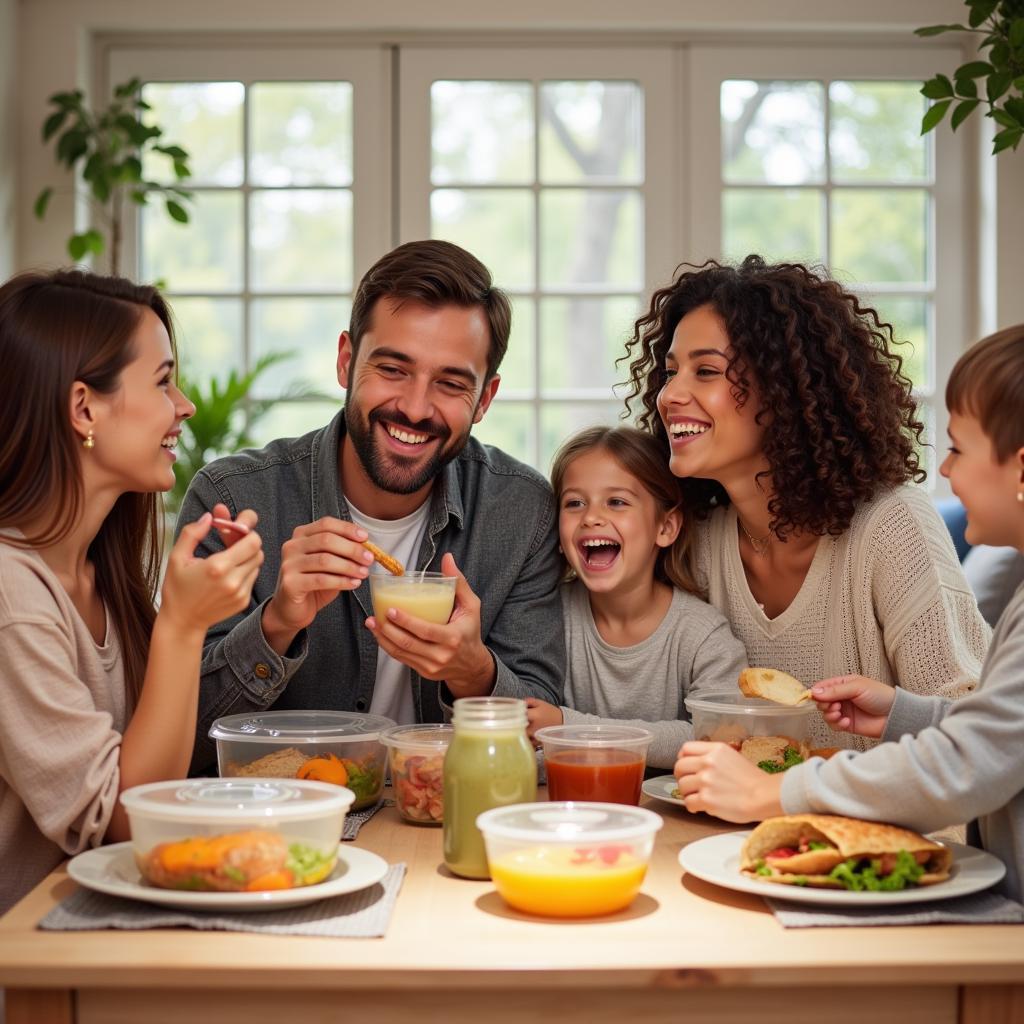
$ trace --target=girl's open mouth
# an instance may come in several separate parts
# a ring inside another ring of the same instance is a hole
[[[582,541],[577,545],[581,558],[588,569],[601,570],[609,568],[618,558],[621,548],[620,544],[610,539],[602,538],[597,538]]]

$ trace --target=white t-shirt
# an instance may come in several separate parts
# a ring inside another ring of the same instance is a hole
[[[426,528],[430,504],[429,499],[409,515],[398,520],[380,520],[365,515],[348,502],[352,521],[367,532],[371,541],[406,566],[414,566]],[[399,724],[411,724],[416,722],[415,705],[412,692],[411,669],[379,648],[374,689],[369,712],[390,718]]]

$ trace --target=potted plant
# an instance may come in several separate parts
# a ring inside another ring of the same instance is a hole
[[[100,256],[109,249],[109,267],[111,274],[119,274],[126,202],[145,205],[153,194],[163,198],[167,214],[177,223],[189,223],[187,204],[192,194],[179,184],[190,176],[188,152],[179,145],[165,144],[161,127],[141,122],[140,115],[151,108],[142,98],[142,82],[137,77],[116,87],[111,103],[101,111],[87,108],[82,90],[52,94],[48,102],[55,108],[41,128],[44,143],[56,137],[56,160],[71,171],[81,166],[81,175],[89,190],[91,213],[89,229],[70,235],[66,249],[73,260],[80,261],[88,252]],[[169,163],[173,184],[165,184],[143,178],[143,158],[150,153],[160,153]],[[54,190],[50,186],[41,191],[34,204],[35,217],[43,219]]]
[[[965,0],[969,10],[968,24],[940,24],[917,29],[917,36],[929,37],[952,31],[970,32],[981,36],[978,45],[979,53],[987,52],[987,59],[977,59],[962,65],[954,73],[952,79],[941,73],[925,82],[921,91],[924,96],[935,101],[925,114],[922,123],[922,134],[934,129],[952,108],[951,125],[953,131],[983,103],[987,106],[986,114],[1000,126],[993,141],[993,155],[1007,148],[1016,149],[1024,135],[1024,0]]]

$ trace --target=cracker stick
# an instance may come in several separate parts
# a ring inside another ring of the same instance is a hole
[[[371,552],[378,563],[391,574],[396,576],[400,576],[404,575],[404,568],[400,562],[368,540],[361,543],[363,547]]]

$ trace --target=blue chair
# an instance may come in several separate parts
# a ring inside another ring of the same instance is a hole
[[[962,563],[972,546],[965,540],[966,514],[962,504],[959,499],[955,498],[936,499],[935,503],[936,507],[944,521],[953,541],[959,559]]]

